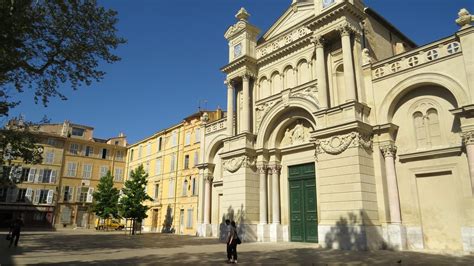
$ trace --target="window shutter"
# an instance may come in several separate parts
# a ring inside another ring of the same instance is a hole
[[[87,196],[87,200],[86,200],[88,203],[92,203],[93,199],[93,194],[94,188],[89,188],[88,191]]]
[[[50,183],[54,184],[55,183],[56,183],[57,170],[52,170],[51,172],[50,179]]]
[[[77,187],[76,190],[76,202],[80,202],[80,198],[82,189],[82,187]]]
[[[40,189],[36,189],[34,195],[33,205],[34,204],[38,204],[39,202],[40,195],[41,191]]]
[[[64,198],[66,194],[66,186],[62,186],[61,189],[59,196],[61,198],[58,198],[57,202],[61,201],[63,202],[65,201]]]
[[[25,197],[30,203],[32,199],[32,196],[33,192],[31,188],[27,188],[25,195]]]
[[[67,198],[68,202],[72,202],[74,191],[74,187],[70,186],[69,189],[68,200]]]
[[[12,188],[11,191],[10,202],[16,202],[16,201],[18,194],[19,191],[18,188]]]
[[[42,169],[38,170],[40,171],[36,171],[38,172],[35,177],[35,183],[40,183],[40,179],[41,179],[44,173],[44,170]]]
[[[28,176],[28,182],[34,182],[35,177],[36,173],[37,170],[33,168],[31,168]]]
[[[52,204],[54,192],[53,190],[49,190],[48,192],[47,199],[47,204]]]

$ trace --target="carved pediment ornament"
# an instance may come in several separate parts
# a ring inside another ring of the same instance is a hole
[[[372,136],[363,134],[356,132],[351,132],[351,133],[343,135],[338,136],[334,136],[326,139],[321,140],[317,139],[315,142],[316,148],[316,153],[325,153],[333,155],[339,154],[343,152],[350,147],[360,147],[366,149],[364,150],[372,151]]]
[[[229,172],[233,173],[240,169],[242,167],[246,168],[255,166],[255,161],[251,158],[248,156],[244,155],[239,157],[233,158],[226,160],[223,161],[223,168]]]
[[[229,27],[229,28],[225,34],[225,38],[228,38],[232,36],[242,30],[246,27],[246,22],[244,21],[239,21],[234,25]]]

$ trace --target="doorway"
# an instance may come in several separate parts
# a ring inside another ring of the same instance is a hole
[[[289,166],[288,171],[290,202],[290,240],[296,242],[313,242],[317,244],[318,240],[317,223],[318,225],[317,216],[316,184],[314,163],[293,166]]]

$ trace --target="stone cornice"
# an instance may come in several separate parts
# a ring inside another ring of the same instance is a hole
[[[243,67],[248,67],[251,71],[249,72],[255,72],[254,69],[256,69],[257,61],[256,59],[246,55],[238,59],[231,62],[220,69],[223,73],[229,74]]]
[[[325,11],[321,13],[308,23],[307,26],[313,31],[319,29],[323,25],[327,24],[336,19],[348,14],[354,16],[356,19],[363,20],[366,16],[364,12],[359,8],[347,2],[343,2],[338,4],[332,8]]]
[[[286,55],[291,52],[295,51],[301,48],[311,44],[311,39],[312,37],[313,36],[309,35],[305,37],[292,42],[285,46],[279,48],[269,54],[266,55],[258,59],[258,66],[261,67]]]
[[[462,148],[460,147],[448,147],[450,148],[445,148],[432,150],[413,152],[414,153],[399,154],[398,156],[399,160],[403,162],[406,161],[423,160],[428,159],[438,158],[456,155],[460,155],[462,152]]]

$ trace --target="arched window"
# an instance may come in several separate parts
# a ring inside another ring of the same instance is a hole
[[[271,94],[269,86],[269,83],[266,77],[262,77],[259,82],[258,95],[257,99],[263,99],[270,96]]]
[[[424,115],[421,111],[416,111],[413,115],[414,123],[416,138],[417,148],[429,148],[433,146],[439,146],[442,142],[440,124],[437,110],[433,108],[429,108]]]
[[[298,85],[300,85],[310,81],[310,69],[308,64],[306,60],[301,60],[298,66]]]
[[[271,90],[271,94],[273,95],[279,93],[281,90],[281,85],[282,87],[281,81],[281,77],[279,73],[278,72],[274,72],[272,75],[271,82],[271,86],[272,86]]]
[[[293,68],[290,66],[288,66],[285,70],[284,74],[285,76],[285,89],[291,88],[295,87],[295,76]]]

